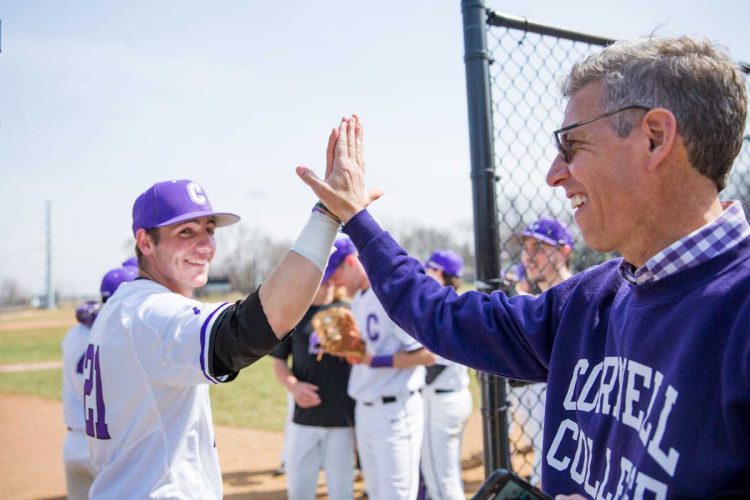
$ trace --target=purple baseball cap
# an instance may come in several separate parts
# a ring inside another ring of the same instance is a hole
[[[354,245],[348,237],[337,239],[334,243],[334,248],[329,258],[327,266],[323,275],[322,282],[326,282],[333,274],[348,255],[356,254],[356,249]]]
[[[573,246],[573,237],[565,224],[555,219],[549,218],[542,218],[528,226],[521,232],[521,236],[534,238],[538,240],[555,246],[562,245],[566,245]]]
[[[135,267],[137,268],[139,266],[137,257],[131,257],[121,263],[122,267]]]
[[[100,290],[103,302],[110,298],[121,284],[125,282],[134,281],[138,274],[138,269],[131,266],[127,266],[114,269],[106,273],[102,280]]]
[[[139,228],[147,230],[157,227],[161,227],[201,217],[210,216],[215,217],[217,227],[229,225],[239,221],[240,217],[231,213],[214,211],[203,188],[198,184],[189,180],[175,180],[156,183],[137,198],[134,204],[132,213],[133,217],[132,229],[134,236]]]
[[[442,271],[446,274],[457,277],[461,277],[463,266],[463,258],[457,253],[453,251],[444,249],[438,249],[431,255],[424,265],[425,268],[430,268]]]

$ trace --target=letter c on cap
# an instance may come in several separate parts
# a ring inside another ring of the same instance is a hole
[[[203,191],[202,187],[195,183],[192,182],[187,184],[186,188],[189,195],[192,201],[197,204],[202,205],[206,204],[207,199]]]

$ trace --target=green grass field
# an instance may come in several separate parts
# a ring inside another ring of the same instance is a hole
[[[212,386],[210,390],[213,409],[214,422],[219,425],[256,428],[279,431],[283,429],[286,410],[286,392],[273,376],[271,359],[265,358],[254,365],[243,370],[235,381],[224,385]],[[20,314],[0,315],[0,365],[54,361],[60,361],[62,356],[60,344],[67,331],[74,323],[74,309],[68,308],[54,311],[31,311]],[[61,400],[62,369],[46,369],[23,372],[0,373],[0,393],[26,394]],[[53,324],[57,326],[36,326],[44,323]]]
[[[272,369],[272,360],[266,357],[241,372],[233,382],[210,387],[210,391],[215,424],[239,427],[249,427],[280,432],[283,428],[286,411],[286,391],[275,379]],[[62,309],[55,311],[34,311],[19,317],[15,315],[0,315],[0,365],[33,362],[61,361],[60,344],[66,332],[74,323],[74,309]],[[62,369],[47,369],[24,372],[0,373],[0,393],[27,394],[61,400]],[[480,404],[476,378],[471,376],[471,386],[475,408]],[[54,326],[43,326],[44,322]]]

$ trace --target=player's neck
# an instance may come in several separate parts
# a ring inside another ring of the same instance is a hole
[[[185,286],[166,277],[150,268],[150,266],[145,265],[140,268],[139,276],[155,282],[165,287],[171,291],[187,298],[193,298],[194,293],[194,289]]]

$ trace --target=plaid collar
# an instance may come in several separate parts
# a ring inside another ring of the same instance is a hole
[[[641,267],[637,269],[631,264],[623,261],[619,269],[621,275],[624,279],[632,284],[639,285],[654,282],[685,269],[695,266],[728,251],[750,235],[750,226],[739,201],[731,201],[721,204],[724,209],[717,218],[670,245],[652,257]]]

